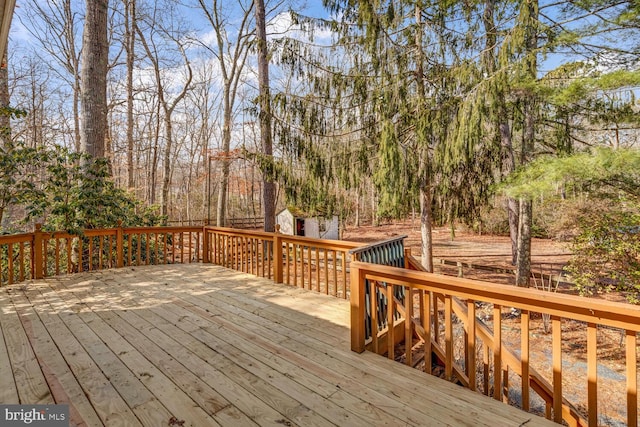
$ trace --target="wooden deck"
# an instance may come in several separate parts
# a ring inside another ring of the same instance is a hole
[[[187,264],[116,269],[58,277],[0,289],[0,403],[70,403],[71,425],[167,426],[320,425],[520,426],[549,425],[553,423],[371,353],[356,354],[350,351],[349,302],[291,287],[208,264]]]

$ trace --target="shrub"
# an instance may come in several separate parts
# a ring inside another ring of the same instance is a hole
[[[572,245],[574,255],[566,269],[572,274],[580,293],[589,295],[600,292],[619,291],[625,293],[629,301],[635,303],[640,302],[640,215],[638,209],[629,208],[625,209],[607,210],[590,209],[579,216],[580,231],[574,239]]]

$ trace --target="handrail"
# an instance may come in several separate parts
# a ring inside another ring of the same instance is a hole
[[[549,407],[553,407],[553,386],[539,373],[533,367],[529,367],[529,377],[527,380]],[[519,355],[512,351],[509,347],[500,342],[503,361],[511,371],[522,377],[522,361]],[[483,344],[486,348],[493,348],[494,344],[494,337],[493,333],[486,324],[477,317],[474,318],[477,337]],[[563,397],[562,402],[564,418],[572,421],[571,425],[587,426],[587,422],[580,414],[573,404]],[[469,318],[467,306],[459,298],[453,297],[453,312],[463,321],[465,329],[468,333],[468,326]],[[407,267],[412,270],[427,272],[417,259],[409,254],[407,256]],[[431,346],[438,346],[438,342],[432,338]],[[445,365],[446,362],[445,357],[441,357],[440,362]],[[428,344],[425,351],[429,351]],[[442,352],[434,352],[439,355]],[[465,385],[468,387],[468,380]]]
[[[348,267],[350,260],[349,250],[361,245],[360,243],[304,237],[258,231],[240,230],[223,227],[209,227],[204,227],[204,262],[210,262],[240,271],[272,279],[277,283],[283,283],[347,299],[349,294]]]
[[[403,314],[405,347],[416,337],[426,343],[437,343],[444,329],[444,347],[433,346],[444,360],[445,376],[452,380],[458,368],[454,359],[453,343],[458,339],[464,341],[464,365],[460,381],[473,390],[477,389],[476,354],[479,350],[484,356],[484,393],[489,394],[492,385],[494,399],[503,400],[508,377],[509,368],[530,381],[522,381],[523,409],[528,410],[531,389],[542,396],[548,403],[546,414],[557,422],[565,421],[570,425],[586,425],[586,421],[566,399],[562,392],[562,319],[576,320],[587,324],[587,395],[588,425],[598,425],[597,392],[598,377],[597,362],[597,333],[599,325],[623,329],[625,338],[627,378],[627,421],[629,425],[637,425],[637,371],[636,336],[640,329],[640,307],[620,303],[552,293],[544,293],[531,289],[489,283],[361,262],[351,262],[352,351],[362,352],[366,349],[365,327],[363,317],[367,304],[374,305],[376,301],[365,302],[365,288],[367,280],[391,294],[394,287],[401,287],[420,301],[419,307],[414,307],[413,297],[407,304],[390,297],[390,309],[397,309]],[[548,382],[529,365],[530,313],[549,313],[552,317],[552,380]],[[502,342],[502,308],[511,308],[519,311],[521,320],[521,336],[520,357],[516,357]],[[476,303],[493,304],[493,330],[492,334],[476,318]],[[454,316],[464,322],[464,336],[457,336],[454,327]],[[379,332],[385,332],[387,343],[394,342],[393,336],[399,332],[389,326],[386,331],[373,331],[377,336]],[[425,348],[425,370],[431,370],[430,353],[428,344]],[[493,365],[492,384],[489,384],[489,365]],[[407,352],[404,360],[411,361],[411,352]]]

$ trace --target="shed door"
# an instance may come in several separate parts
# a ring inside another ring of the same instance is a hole
[[[295,236],[296,235],[301,236],[305,236],[305,225],[304,227],[305,222],[303,218],[295,218],[296,228]]]

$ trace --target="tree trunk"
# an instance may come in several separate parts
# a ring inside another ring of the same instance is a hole
[[[504,97],[499,100],[500,106],[500,121],[499,125],[500,133],[501,145],[503,153],[503,173],[505,177],[511,174],[515,171],[515,159],[509,123],[506,118],[507,113],[504,104]],[[512,265],[517,265],[519,216],[519,200],[512,198],[507,198],[507,210],[509,229],[511,244]]]
[[[2,58],[2,63],[0,67],[0,107],[5,108],[10,107],[10,96],[8,80],[7,56],[7,52],[5,48],[4,56]],[[5,113],[6,114],[0,114],[0,140],[2,143],[3,147],[9,147],[11,143],[11,130],[10,115]]]
[[[232,115],[230,97],[230,83],[225,83],[224,94],[224,116],[222,142],[221,165],[222,180],[218,189],[218,193],[216,215],[216,226],[220,227],[224,227],[226,222],[226,210],[230,170],[230,147],[231,137]]]
[[[170,193],[171,173],[171,157],[173,141],[172,138],[172,129],[171,116],[165,111],[165,134],[166,143],[164,152],[163,167],[163,173],[164,171],[161,199],[161,211],[163,216],[168,216],[169,212],[168,210]]]
[[[269,68],[266,29],[266,21],[264,0],[255,0],[256,31],[258,58],[258,70],[260,110],[259,116],[260,124],[260,135],[262,150],[262,154],[271,161],[272,154],[271,116],[269,78]],[[275,231],[275,184],[270,170],[263,170],[263,196],[264,218],[264,231],[271,232]]]
[[[421,250],[422,254],[421,259],[422,266],[429,272],[433,272],[433,253],[432,230],[432,213],[431,192],[428,185],[423,185],[420,191],[420,203],[421,213],[420,217],[421,221]]]
[[[528,286],[531,267],[531,243],[532,213],[532,201],[521,199],[519,213],[518,242],[518,248],[516,268],[516,286]],[[539,9],[538,0],[527,0],[524,6],[528,9],[525,14],[528,18],[525,24],[525,41],[524,52],[527,77],[533,82],[537,77],[537,45],[538,17]],[[536,101],[533,93],[526,93],[522,100],[524,117],[523,134],[523,142],[521,154],[521,164],[526,164],[533,151],[535,143]]]
[[[81,151],[95,158],[103,158],[105,153],[105,136],[107,132],[107,108],[106,83],[109,47],[107,37],[107,20],[108,0],[86,0],[86,13],[82,44],[81,94],[82,118],[81,141]]]
[[[126,131],[127,147],[127,186],[131,191],[135,186],[134,163],[134,140],[133,136],[134,124],[133,106],[134,102],[133,89],[133,73],[135,54],[135,31],[133,31],[133,22],[135,19],[135,0],[125,0],[125,39],[126,61],[127,72],[126,83],[127,105]]]
[[[531,267],[531,234],[532,212],[532,204],[531,200],[520,199],[519,204],[519,223],[517,247],[516,282],[516,286],[528,287],[529,283]]]

